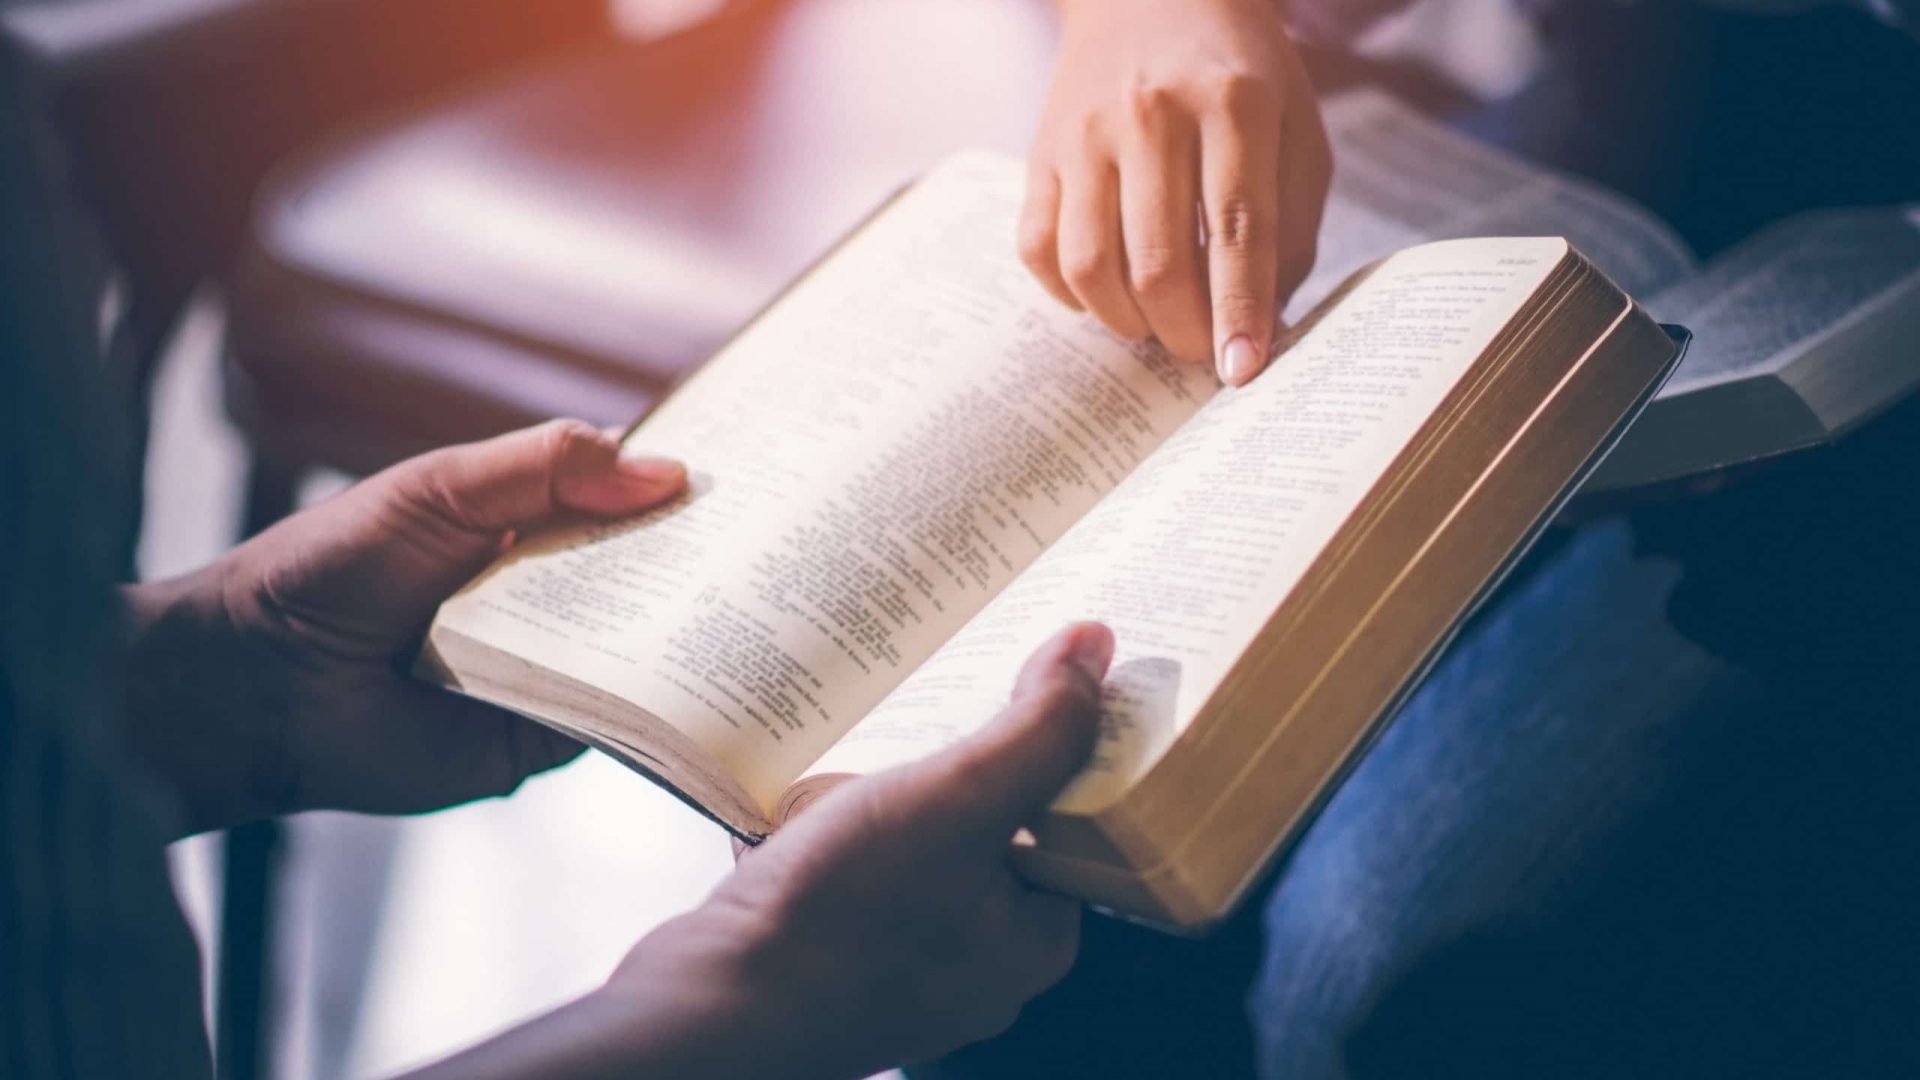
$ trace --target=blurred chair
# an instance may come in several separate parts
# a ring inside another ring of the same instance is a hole
[[[503,72],[462,92],[355,127],[283,166],[258,200],[245,253],[229,279],[228,405],[257,454],[251,494],[257,519],[284,511],[302,474],[319,465],[364,474],[419,450],[566,414],[606,424],[630,422],[882,198],[952,150],[979,145],[1022,151],[1042,98],[1054,31],[1042,0],[794,0],[784,3],[735,3],[710,20],[657,41],[600,41]]]
[[[257,201],[243,253],[228,279],[227,405],[256,454],[249,516],[264,523],[287,510],[301,476],[320,466],[362,475],[422,450],[568,414],[607,425],[631,422],[881,200],[951,151],[980,146],[1023,153],[1044,97],[1056,31],[1048,0],[733,0],[712,17],[662,39],[592,41],[341,132],[282,165]],[[1309,60],[1324,87],[1372,81],[1429,103],[1460,104],[1460,90],[1423,70],[1317,52]]]

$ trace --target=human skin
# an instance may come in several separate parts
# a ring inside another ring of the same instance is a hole
[[[1061,303],[1090,313],[1127,338],[1155,337],[1181,360],[1214,364],[1224,384],[1241,386],[1263,370],[1273,343],[1277,310],[1311,271],[1332,162],[1317,104],[1274,0],[1057,0],[1063,26],[1060,54],[1029,161],[1028,190],[1019,230],[1020,256],[1037,278]]]
[[[1020,676],[1008,708],[993,726],[939,756],[836,788],[745,859],[704,904],[640,941],[601,989],[421,1073],[421,1080],[667,1076],[858,1077],[995,1034],[1073,963],[1081,907],[1016,879],[1006,857],[1015,832],[1038,815],[1085,763],[1097,736],[1099,686],[1113,654],[1112,634],[1096,624],[1073,624],[1042,646]],[[130,745],[178,792],[189,832],[321,806],[384,813],[421,811],[512,790],[524,777],[577,755],[578,744],[510,713],[410,679],[406,667],[438,605],[530,529],[568,518],[620,519],[670,500],[684,489],[685,471],[676,461],[622,458],[617,440],[583,423],[562,421],[407,461],[269,529],[203,571],[173,581],[125,588]]]

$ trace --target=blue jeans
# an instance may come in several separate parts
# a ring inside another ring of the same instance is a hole
[[[1587,528],[1480,621],[1399,717],[1297,850],[1265,909],[1266,959],[1249,1002],[1262,1074],[1274,1077],[1920,1076],[1920,976],[1920,740],[1906,673],[1842,663],[1780,679],[1734,666],[1672,630],[1665,614],[1679,571],[1671,560],[1635,555],[1632,534],[1618,522]]]
[[[1618,518],[1557,535],[1472,624],[1332,800],[1279,871],[1267,896],[1209,941],[1180,942],[1106,920],[1089,920],[1080,967],[1004,1036],[914,1075],[1018,1076],[1513,1077],[1920,1075],[1911,1028],[1920,1026],[1920,721],[1907,672],[1833,659],[1786,673],[1732,664],[1672,629],[1667,611],[1682,570],[1672,559],[1638,550],[1634,532]]]

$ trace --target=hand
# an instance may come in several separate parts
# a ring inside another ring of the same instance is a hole
[[[517,531],[572,517],[618,518],[661,504],[683,490],[685,471],[674,461],[622,459],[617,440],[581,422],[559,421],[487,441],[438,451],[405,462],[273,527],[187,579],[127,589],[131,627],[129,705],[132,741],[179,789],[194,831],[303,808],[333,807],[375,812],[415,812],[512,790],[525,776],[573,757],[580,745],[510,713],[415,681],[404,673],[437,606],[511,546]]]
[[[697,938],[736,942],[726,967],[744,980],[755,1023],[805,1048],[796,1057],[818,1064],[818,1075],[862,1076],[889,1066],[927,1058],[1006,1029],[1027,999],[1056,982],[1070,967],[1077,947],[1080,905],[1036,891],[1014,878],[1006,856],[1015,831],[1035,820],[1086,762],[1097,736],[1099,689],[1113,655],[1113,635],[1099,624],[1075,624],[1039,648],[1017,680],[1011,705],[989,729],[942,755],[837,788],[751,853],[701,910],[688,917]],[[658,984],[654,966],[686,961],[688,954],[672,926],[637,947],[613,982]]]
[[[1029,163],[1029,186],[1019,237],[1021,256],[1035,275],[1063,304],[1091,312],[1116,332],[1130,338],[1155,337],[1181,360],[1215,363],[1223,383],[1242,386],[1266,366],[1278,309],[1310,272],[1331,168],[1327,141],[1310,86],[1284,29],[1276,0],[1061,0],[1063,36],[1052,87]]]
[[[640,941],[602,990],[427,1071],[413,1080],[499,1080],[630,1076],[852,1078],[939,1054],[1005,1029],[1025,1002],[1065,974],[1076,952],[1080,912],[1077,902],[1036,891],[1015,878],[1006,859],[1014,833],[1039,815],[1088,759],[1098,734],[1098,689],[1113,655],[1113,636],[1098,624],[1076,624],[1040,648],[1021,673],[1011,705],[990,728],[941,755],[834,789],[746,858],[705,904]]]

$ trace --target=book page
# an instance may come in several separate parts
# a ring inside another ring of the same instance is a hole
[[[1539,167],[1450,129],[1378,90],[1362,90],[1331,98],[1322,109],[1333,148],[1335,166],[1315,270],[1288,305],[1284,317],[1291,326],[1354,271],[1382,257],[1428,240],[1481,236],[1565,236],[1629,295],[1644,296],[1689,277],[1697,269],[1694,255],[1676,233],[1649,212],[1605,188]]]
[[[1648,298],[1645,305],[1657,318],[1686,325],[1696,335],[1687,357],[1661,396],[1677,396],[1718,383],[1779,369],[1823,338],[1902,303],[1911,304],[1920,289],[1920,206],[1815,211],[1794,216],[1764,229],[1714,259],[1700,276]],[[1901,355],[1892,362],[1911,367],[1912,355]]]
[[[692,476],[692,497],[637,522],[534,542],[445,606],[439,621],[465,634],[629,701],[680,730],[720,763],[767,809],[787,784],[1187,419],[1217,387],[1209,371],[1172,362],[1157,346],[1128,344],[1048,298],[1016,260],[1013,235],[1023,183],[1020,163],[992,156],[963,156],[932,171],[769,310],[630,436],[630,447],[685,460]]]
[[[1441,242],[1390,257],[1250,386],[1220,394],[809,771],[811,775],[873,772],[928,754],[984,725],[1004,706],[1019,666],[1034,647],[1070,620],[1099,619],[1113,626],[1119,649],[1106,687],[1106,730],[1096,760],[1055,806],[1071,812],[1092,812],[1116,799],[1188,722],[1389,465],[1502,328],[1565,256],[1567,246],[1557,238]]]

